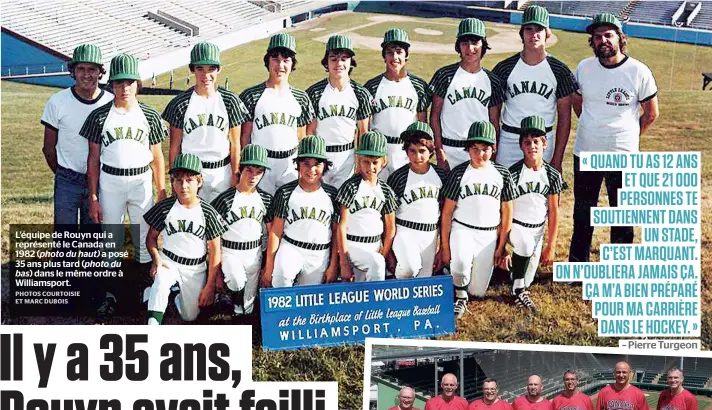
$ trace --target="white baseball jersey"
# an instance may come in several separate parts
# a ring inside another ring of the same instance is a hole
[[[657,96],[657,87],[650,69],[643,63],[626,55],[621,62],[612,67],[604,67],[596,57],[591,57],[581,61],[577,67],[575,74],[579,88],[578,92],[583,98],[583,104],[578,126],[574,154],[579,156],[582,151],[635,152],[639,150],[640,135],[639,114],[640,104]]]
[[[348,235],[367,237],[382,235],[384,230],[383,215],[394,213],[397,207],[393,190],[379,178],[373,187],[358,174],[352,177],[343,184],[338,193],[337,199],[338,205],[349,208],[349,216],[347,230]]]
[[[409,165],[405,165],[389,176],[388,183],[393,190],[396,198],[397,204],[396,218],[400,220],[425,224],[438,224],[440,216],[440,208],[441,190],[446,180],[446,174],[444,170],[436,166],[430,165],[428,171],[424,174],[418,174],[411,170]]]
[[[111,102],[95,110],[90,114],[79,134],[91,142],[101,144],[101,150],[100,163],[111,167],[123,169],[144,167],[153,161],[153,156],[150,150],[150,145],[159,144],[166,138],[168,133],[158,112],[152,108],[140,102],[129,111],[121,112]]]
[[[331,242],[332,222],[337,222],[339,217],[339,208],[335,201],[337,192],[332,185],[322,184],[320,189],[312,192],[306,192],[299,185],[297,179],[280,187],[275,194],[273,207],[274,217],[284,218],[284,227],[283,234],[294,240],[311,244],[327,244]]]
[[[353,80],[340,91],[331,85],[328,78],[316,83],[307,89],[307,93],[314,106],[317,122],[316,134],[325,139],[327,146],[341,145],[348,144],[354,141],[357,122],[370,117],[371,113],[370,103],[371,97],[367,90]]]
[[[57,132],[57,142],[56,149],[58,165],[82,174],[86,174],[87,167],[88,147],[87,141],[78,134],[89,114],[94,110],[112,101],[114,97],[111,93],[101,90],[99,96],[92,100],[86,100],[81,97],[70,87],[52,95],[45,106],[41,119],[41,124]]]
[[[288,151],[298,146],[298,139],[297,128],[305,126],[311,122],[315,116],[312,104],[308,96],[304,91],[291,87],[281,92],[275,89],[266,87],[265,82],[244,90],[240,97],[248,109],[248,120],[253,122],[251,138],[251,143],[260,145],[271,151]]]
[[[430,83],[434,90],[435,94],[444,100],[440,117],[441,136],[453,140],[465,140],[470,126],[474,121],[489,121],[489,108],[499,105],[504,101],[504,93],[500,79],[484,67],[475,73],[470,73],[463,69],[458,62],[437,70]]]
[[[240,192],[234,187],[230,187],[216,198],[211,204],[222,217],[229,229],[223,234],[222,238],[234,242],[248,242],[261,240],[267,223],[271,220],[271,211],[272,196],[258,188],[256,192],[250,193]]]
[[[432,101],[432,88],[422,79],[408,72],[406,76],[399,81],[391,81],[382,73],[365,83],[365,87],[372,96],[372,118],[370,124],[370,130],[380,132],[388,137],[400,139],[400,134],[411,124],[417,120],[417,113],[427,111]]]
[[[183,131],[181,152],[195,154],[204,162],[213,162],[222,160],[230,155],[230,142],[228,136],[229,130],[240,126],[247,118],[247,109],[240,99],[231,91],[218,87],[217,92],[209,97],[200,96],[191,88],[176,96],[166,107],[162,116],[171,126]]]
[[[517,196],[514,200],[513,205],[513,219],[529,224],[538,225],[547,220],[548,204],[548,196],[558,194],[562,191],[563,181],[561,174],[553,167],[549,164],[544,162],[542,167],[535,171],[531,169],[521,160],[510,167],[509,170],[517,192]]]
[[[473,168],[468,161],[452,169],[443,190],[443,196],[457,202],[453,217],[453,219],[468,225],[481,228],[489,228],[498,226],[501,218],[500,212],[501,202],[512,201],[516,196],[515,187],[508,169],[496,163],[489,161],[483,168]]]

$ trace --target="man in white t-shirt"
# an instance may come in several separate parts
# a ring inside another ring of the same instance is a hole
[[[45,128],[43,151],[47,164],[55,174],[54,197],[54,223],[67,225],[90,224],[87,179],[86,175],[88,150],[88,141],[80,136],[79,132],[87,117],[95,109],[104,105],[113,99],[113,95],[99,88],[99,81],[105,71],[102,65],[101,49],[92,44],[83,44],[74,49],[72,60],[68,64],[69,73],[76,82],[73,86],[53,94],[45,106],[41,121]]]
[[[595,16],[586,31],[591,35],[588,42],[596,55],[580,62],[575,73],[579,88],[574,95],[573,105],[579,121],[574,149],[574,225],[569,256],[571,262],[588,262],[594,227],[590,223],[590,208],[597,206],[601,183],[605,181],[610,206],[617,207],[618,192],[622,185],[622,172],[581,172],[579,161],[582,152],[639,152],[640,138],[658,117],[657,87],[650,69],[643,63],[626,55],[626,37],[623,33],[620,21],[611,13],[602,13]],[[634,238],[633,226],[615,227],[611,229],[611,243],[632,243]],[[641,106],[643,113],[639,113]]]

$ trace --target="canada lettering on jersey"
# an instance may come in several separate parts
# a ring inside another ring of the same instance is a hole
[[[409,194],[404,192],[403,200],[406,204],[410,204],[418,200],[423,199],[439,199],[440,188],[433,186],[428,186],[426,187],[420,187],[417,189],[411,189]]]
[[[106,129],[105,136],[102,140],[103,146],[105,147],[118,140],[125,140],[123,139],[136,140],[142,144],[146,144],[146,138],[145,133],[143,129],[135,129],[135,130],[131,127],[114,127],[112,135],[112,130]]]
[[[507,91],[511,99],[512,98],[523,93],[533,93],[538,94],[542,96],[548,100],[554,91],[553,87],[547,84],[542,82],[538,83],[535,81],[521,80],[519,86],[515,83],[507,87]]]
[[[356,108],[352,107],[348,107],[348,109],[342,105],[333,104],[329,105],[328,109],[322,106],[317,114],[319,120],[323,120],[329,117],[346,117],[353,120],[356,120]]]
[[[380,212],[384,205],[385,205],[385,201],[381,201],[376,197],[368,196],[364,196],[359,200],[355,200],[349,209],[350,213],[354,213],[367,208],[374,209]]]
[[[386,96],[386,98],[380,98],[374,101],[375,108],[379,111],[389,108],[403,108],[409,111],[414,112],[416,111],[416,101],[411,98],[400,96]]]
[[[456,89],[451,93],[446,96],[451,105],[454,105],[458,102],[462,100],[471,98],[476,99],[482,103],[486,107],[488,107],[491,96],[486,94],[484,90],[473,87],[464,87],[460,90]]]
[[[299,208],[299,212],[293,209],[291,211],[291,215],[286,218],[287,223],[291,224],[299,220],[304,219],[308,219],[317,221],[328,227],[330,225],[332,215],[324,210],[313,207],[304,206]]]
[[[234,223],[246,218],[253,219],[259,222],[262,222],[265,214],[265,210],[261,208],[259,210],[255,207],[241,206],[239,209],[239,214],[232,210],[226,215],[225,220],[228,225],[232,225]]]
[[[204,239],[206,232],[204,226],[196,224],[192,221],[178,220],[176,225],[170,222],[168,222],[166,226],[165,233],[170,236],[176,233],[181,233],[181,232],[193,234],[201,239]]]
[[[626,401],[618,400],[608,400],[607,403],[607,409],[612,410],[630,408],[634,408],[634,404]]]
[[[459,196],[461,200],[474,195],[485,195],[490,196],[499,200],[501,192],[498,186],[479,183],[473,183],[461,187],[461,191]]]
[[[531,182],[527,182],[525,186],[520,185],[518,186],[519,196],[531,193],[537,193],[546,196],[550,190],[550,186],[544,183],[538,182],[534,183],[533,181]]]
[[[262,115],[261,119],[260,117],[255,117],[254,123],[259,130],[267,126],[274,125],[283,125],[296,128],[297,121],[297,117],[284,113],[273,112],[268,115]]]
[[[209,114],[197,114],[195,118],[189,118],[184,121],[184,133],[190,134],[194,130],[199,127],[206,126],[211,126],[220,129],[220,131],[225,132],[227,129],[228,122],[227,119],[219,115],[214,115],[211,113]]]

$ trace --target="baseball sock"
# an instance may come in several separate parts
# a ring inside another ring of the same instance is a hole
[[[513,280],[512,295],[516,294],[518,290],[525,288],[525,283],[524,279],[527,268],[529,264],[530,257],[526,257],[513,253],[512,256],[512,264],[510,273]]]

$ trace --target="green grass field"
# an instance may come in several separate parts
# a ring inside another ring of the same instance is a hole
[[[712,167],[710,138],[712,130],[709,114],[712,110],[712,91],[701,92],[701,71],[712,71],[712,48],[655,41],[629,39],[629,54],[648,64],[654,73],[659,89],[660,117],[642,141],[643,151],[701,151],[703,155],[703,221],[711,218]],[[544,283],[533,286],[532,293],[540,311],[536,314],[524,314],[510,305],[507,299],[508,289],[497,276],[484,301],[470,304],[471,316],[458,324],[457,333],[446,339],[476,341],[617,346],[617,339],[597,338],[596,322],[591,318],[590,304],[581,300],[581,288],[550,283],[551,271],[548,267],[541,274]],[[52,195],[53,179],[41,153],[42,127],[39,121],[44,104],[57,89],[6,82],[2,82],[2,262],[8,262],[8,225],[23,223],[50,223],[52,219]],[[256,348],[253,352],[254,380],[335,380],[339,382],[340,408],[360,409],[364,350],[362,346],[344,348],[313,349],[290,352],[272,353]],[[320,62],[325,44],[311,39],[364,24],[369,14],[344,13],[326,16],[293,31],[298,43],[298,65],[291,84],[303,89],[326,76]],[[266,75],[262,60],[268,40],[261,40],[224,52],[221,81],[229,78],[230,88],[238,92],[265,79]],[[712,234],[712,224],[703,223],[703,341],[708,349],[712,344],[712,291],[710,287]],[[555,31],[559,42],[548,50],[574,69],[579,61],[591,55],[586,34]],[[438,67],[457,61],[457,55],[423,55],[412,49],[409,70],[428,81]],[[556,252],[557,260],[567,260],[571,230],[572,194],[570,189],[562,194],[560,238]],[[380,51],[357,49],[358,66],[352,77],[362,83],[384,70]],[[419,27],[443,31],[445,35],[439,41],[424,35],[417,40],[451,43],[457,20],[444,19],[418,19],[420,23],[404,23],[415,40],[412,29]],[[572,183],[572,149],[575,136],[573,131],[564,164],[564,179]],[[170,100],[169,96],[141,96],[141,100],[161,111]],[[380,36],[387,27],[399,27],[398,23],[374,25],[356,32],[363,35]],[[498,54],[495,47],[484,59],[485,67],[490,68],[510,54]],[[176,85],[184,89],[188,69],[175,70]],[[607,229],[597,229],[594,243],[607,242]],[[3,300],[7,301],[7,267],[3,264]],[[169,74],[158,76],[158,87],[168,87]],[[37,319],[19,318],[11,323],[38,323]],[[315,26],[326,29],[318,32],[308,31]]]

